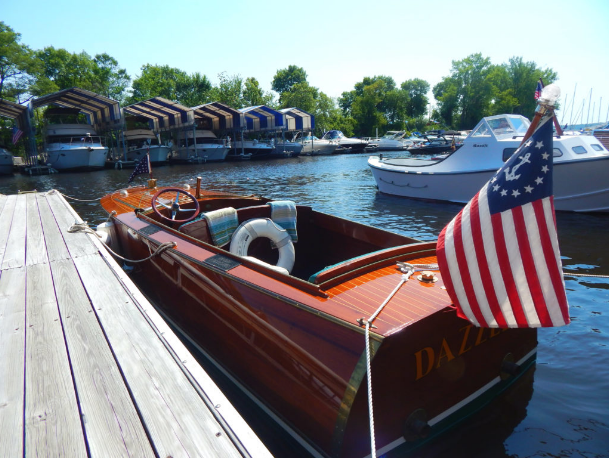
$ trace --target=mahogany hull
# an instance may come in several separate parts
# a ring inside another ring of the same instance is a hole
[[[358,318],[370,316],[399,281],[401,274],[394,266],[381,266],[355,278],[330,282],[317,289],[282,282],[277,276],[251,266],[212,247],[181,238],[176,233],[142,222],[133,215],[124,214],[115,219],[122,254],[131,259],[144,259],[163,242],[178,240],[178,247],[139,265],[136,281],[153,299],[164,315],[285,423],[306,440],[320,456],[343,457],[362,457],[370,454],[370,440],[366,375],[365,330],[357,322]],[[515,380],[518,374],[508,374],[504,361],[514,361],[522,370],[534,362],[537,332],[532,329],[491,330],[474,328],[470,323],[456,316],[441,281],[425,285],[413,277],[400,290],[371,335],[373,352],[371,366],[375,429],[377,449],[388,450],[397,446],[415,448],[463,417],[463,412],[474,404],[484,402]],[[435,260],[435,248],[432,244],[400,259],[409,262],[429,263]],[[413,419],[422,419],[424,427],[413,433]]]

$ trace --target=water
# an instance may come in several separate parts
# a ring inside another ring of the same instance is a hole
[[[572,323],[565,327],[539,330],[538,362],[535,369],[519,384],[456,429],[415,453],[418,458],[443,457],[517,458],[550,457],[609,457],[609,279],[565,276]],[[293,200],[342,217],[384,228],[426,241],[436,240],[439,233],[460,209],[459,205],[422,202],[377,194],[374,181],[366,164],[367,154],[311,157],[276,160],[159,167],[152,170],[160,185],[195,183],[196,176],[201,176],[205,187]],[[33,177],[26,176],[0,177],[0,192],[6,194],[36,189],[40,191],[55,189],[82,201],[69,201],[83,218],[93,226],[107,218],[98,201],[86,202],[81,200],[98,199],[108,192],[126,186],[131,170],[109,170],[95,172],[62,174]],[[609,276],[609,215],[586,215],[558,213],[557,222],[564,271]],[[256,428],[275,456],[304,456],[276,430],[270,421],[258,421],[260,412],[251,410],[247,402],[235,393],[228,392]],[[134,180],[140,184],[145,182],[145,175]]]

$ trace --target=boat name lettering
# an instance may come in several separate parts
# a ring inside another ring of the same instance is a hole
[[[488,144],[475,144],[474,142],[473,147],[486,147],[484,148],[488,147]]]
[[[416,369],[416,376],[415,381],[420,379],[431,373],[433,369],[437,369],[443,365],[471,350],[471,349],[504,332],[507,329],[487,328],[474,328],[471,324],[459,329],[462,334],[459,342],[456,336],[449,338],[443,337],[441,342],[434,347],[428,346],[414,353]]]

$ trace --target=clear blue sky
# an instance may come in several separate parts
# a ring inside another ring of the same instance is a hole
[[[0,19],[22,35],[22,42],[34,49],[52,46],[74,52],[86,51],[91,56],[105,52],[114,57],[132,78],[140,74],[141,66],[149,63],[176,67],[189,73],[200,72],[216,84],[219,72],[256,78],[267,92],[276,71],[292,64],[305,68],[309,83],[332,97],[337,97],[367,76],[384,75],[393,77],[397,84],[412,78],[421,78],[434,85],[450,73],[452,62],[478,52],[495,64],[506,63],[510,57],[517,56],[558,73],[563,113],[558,112],[559,120],[567,122],[583,109],[583,121],[594,121],[607,119],[609,97],[609,0],[546,0],[538,1],[446,0],[424,1],[400,0],[359,1],[333,0],[285,1],[121,0],[88,1],[56,0],[0,0]]]

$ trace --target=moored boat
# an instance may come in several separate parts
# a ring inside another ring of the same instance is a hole
[[[457,422],[514,382],[536,360],[536,329],[493,330],[475,327],[457,316],[436,265],[436,243],[424,243],[408,237],[332,216],[291,202],[196,189],[193,195],[181,188],[132,188],[119,190],[101,199],[103,208],[112,215],[112,246],[128,259],[145,259],[162,246],[166,250],[139,265],[133,279],[151,296],[165,317],[196,347],[201,350],[280,423],[306,445],[313,456],[334,457],[364,457],[370,453],[368,404],[374,402],[377,449],[383,453],[396,448],[414,449]],[[367,370],[365,321],[386,301],[370,332],[371,359]],[[373,396],[369,400],[365,378],[368,370],[372,377]],[[412,273],[415,268],[429,271]],[[204,217],[196,216],[204,208]]]
[[[200,129],[192,130],[188,129],[179,132],[176,148],[170,159],[177,162],[216,162],[225,160],[230,149],[230,139],[223,138],[223,139],[218,138],[214,132],[210,130]]]
[[[161,144],[154,132],[148,129],[134,129],[125,131],[124,135],[126,146],[126,160],[138,162],[144,155],[149,154],[151,164],[158,165],[166,163],[171,152],[171,146]]]
[[[101,138],[95,131],[92,125],[84,122],[78,109],[60,108],[49,108],[45,113],[45,125],[44,132],[45,144],[44,148],[45,164],[59,171],[86,170],[104,169],[108,153],[108,148],[102,144]]]
[[[342,131],[338,130],[330,130],[323,135],[322,140],[334,141],[338,143],[338,147],[335,152],[336,153],[346,152],[351,153],[359,153],[364,152],[369,142],[362,139],[356,138],[350,138],[345,136]]]
[[[497,115],[482,119],[463,142],[463,146],[447,156],[429,160],[413,158],[388,158],[370,157],[368,162],[379,191],[383,193],[405,197],[461,203],[467,203],[517,149],[530,124],[529,120],[519,115]],[[609,152],[595,136],[579,135],[555,135],[553,140],[554,188],[554,203],[556,210],[583,212],[609,212],[609,184],[606,178],[609,174]]]
[[[301,154],[313,156],[318,155],[329,155],[335,152],[339,145],[337,141],[323,140],[318,138],[310,133],[305,134],[303,133],[298,133],[295,137],[294,142],[298,144],[302,145]]]
[[[14,169],[14,160],[13,156],[8,149],[4,148],[5,147],[0,146],[0,175],[5,175],[12,174]]]

